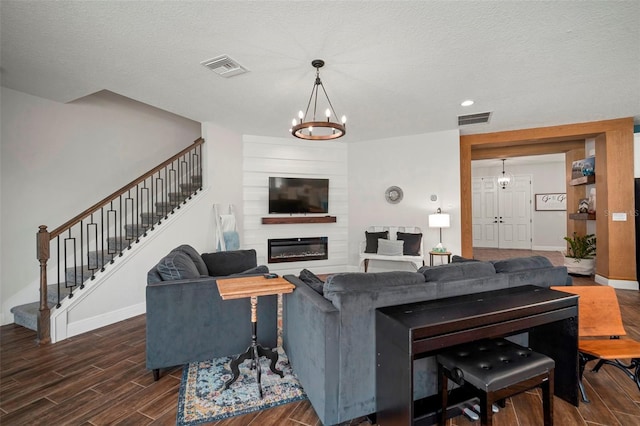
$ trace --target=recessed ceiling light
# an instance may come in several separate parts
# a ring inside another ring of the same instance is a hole
[[[461,106],[465,107],[470,106],[474,104],[474,101],[469,99],[470,100],[463,100],[465,101],[461,102]]]

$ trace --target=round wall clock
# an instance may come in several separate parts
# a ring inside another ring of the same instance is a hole
[[[403,196],[403,192],[401,188],[397,186],[392,186],[388,188],[387,188],[385,192],[385,199],[390,203],[394,204],[398,203],[402,200]]]

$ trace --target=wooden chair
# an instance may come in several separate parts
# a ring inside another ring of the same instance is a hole
[[[614,287],[596,285],[594,286],[553,286],[552,289],[579,295],[579,330],[580,380],[579,385],[583,401],[588,403],[582,380],[584,369],[587,362],[596,359],[600,360],[591,371],[598,372],[602,365],[607,364],[617,367],[633,380],[640,390],[640,343],[630,338],[620,338],[626,335]]]

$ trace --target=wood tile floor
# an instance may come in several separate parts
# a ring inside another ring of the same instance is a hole
[[[35,344],[35,333],[19,326],[9,325],[0,327],[0,425],[175,425],[181,369],[163,370],[161,380],[154,382],[150,371],[145,369],[145,317],[143,315],[51,345],[39,347]],[[598,373],[586,372],[585,385],[592,403],[573,407],[556,397],[554,411],[556,424],[561,426],[584,425],[640,425],[640,393],[635,385],[615,369],[606,366]],[[318,418],[308,401],[301,401],[263,411],[216,422],[218,426],[252,425],[258,426],[277,425],[293,426],[320,425]],[[524,426],[541,424],[542,408],[538,392],[529,392],[509,399],[506,407],[494,417],[494,424],[500,426]],[[634,338],[640,339],[640,293],[635,291],[617,290],[627,331]],[[478,425],[461,416],[449,421],[449,425]],[[596,284],[587,278],[576,278],[576,284]],[[354,425],[369,425],[368,421],[360,419],[350,422]],[[497,259],[499,254],[491,253],[492,259]]]

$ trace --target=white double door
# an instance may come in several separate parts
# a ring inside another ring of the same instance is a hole
[[[511,183],[505,188],[501,188],[497,183],[497,177],[472,178],[473,247],[477,247],[521,249],[532,249],[531,217],[532,213],[531,175],[514,176]]]

